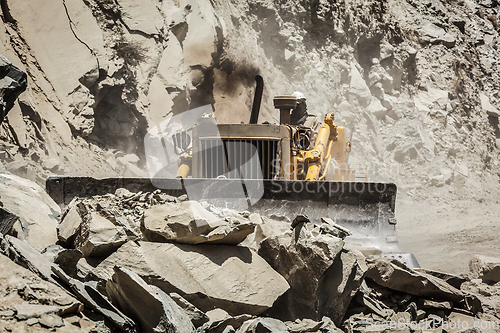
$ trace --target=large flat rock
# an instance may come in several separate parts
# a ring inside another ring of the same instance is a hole
[[[139,242],[128,242],[96,267],[92,274],[103,280],[112,279],[114,266],[118,265],[131,270],[143,278],[146,282],[157,286],[167,293],[176,292],[202,311],[207,311],[216,307],[221,308],[234,315],[246,313],[255,315],[261,313],[272,306],[276,299],[286,291],[289,287],[285,279],[271,268],[267,262],[260,257],[256,253],[245,247],[218,245],[194,245],[163,243]]]

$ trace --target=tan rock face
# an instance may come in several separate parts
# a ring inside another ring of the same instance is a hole
[[[80,85],[80,79],[84,77],[89,73],[97,71],[98,65],[97,59],[83,42],[90,44],[91,48],[103,50],[102,35],[96,21],[89,8],[85,6],[83,2],[74,0],[65,2],[69,4],[65,9],[65,3],[48,0],[43,0],[35,6],[28,6],[24,3],[14,1],[9,3],[10,14],[16,19],[19,28],[30,47],[38,62],[61,98],[65,98]],[[70,21],[74,18],[77,25],[69,29]],[[63,63],[65,70],[60,70]],[[78,40],[75,34],[83,41]]]
[[[258,314],[271,307],[277,298],[288,289],[288,285],[284,278],[272,269],[266,262],[250,249],[243,247],[219,245],[197,245],[169,244],[142,242],[135,243],[129,241],[95,268],[93,274],[102,279],[109,279],[113,274],[113,267],[118,264],[136,273],[149,283],[157,286],[167,293],[176,292],[202,311],[207,311],[215,306],[223,309],[232,314]]]

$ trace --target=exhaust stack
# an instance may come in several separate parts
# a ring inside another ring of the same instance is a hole
[[[260,111],[260,107],[262,98],[264,84],[262,76],[258,75],[254,78],[257,83],[255,91],[253,103],[250,120],[249,123],[252,124],[257,124]]]

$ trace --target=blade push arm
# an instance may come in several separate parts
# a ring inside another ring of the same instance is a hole
[[[338,140],[337,125],[333,122],[334,118],[334,113],[327,113],[323,124],[320,128],[317,136],[314,149],[309,151],[305,151],[304,160],[308,166],[306,180],[319,180],[322,162],[327,159],[333,142]]]

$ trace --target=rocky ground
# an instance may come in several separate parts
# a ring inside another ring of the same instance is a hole
[[[222,209],[203,202],[189,201],[185,195],[176,197],[158,191],[134,193],[122,188],[102,196],[75,199],[61,212],[48,197],[43,202],[35,192],[41,188],[31,182],[32,195],[26,194],[26,180],[11,175],[9,184],[2,184],[2,207],[0,211],[0,284],[0,328],[8,332],[176,332],[226,332],[250,333],[265,332],[315,333],[422,332],[500,332],[500,259],[476,255],[469,263],[469,273],[461,276],[425,269],[413,269],[394,259],[370,255],[370,250],[350,246],[343,241],[350,232],[327,218],[312,222],[301,214],[291,222],[284,217]],[[52,226],[46,224],[45,244],[41,244],[38,230],[39,218],[50,212],[46,217],[57,221]],[[24,194],[24,203],[45,212],[36,216],[11,200]]]

